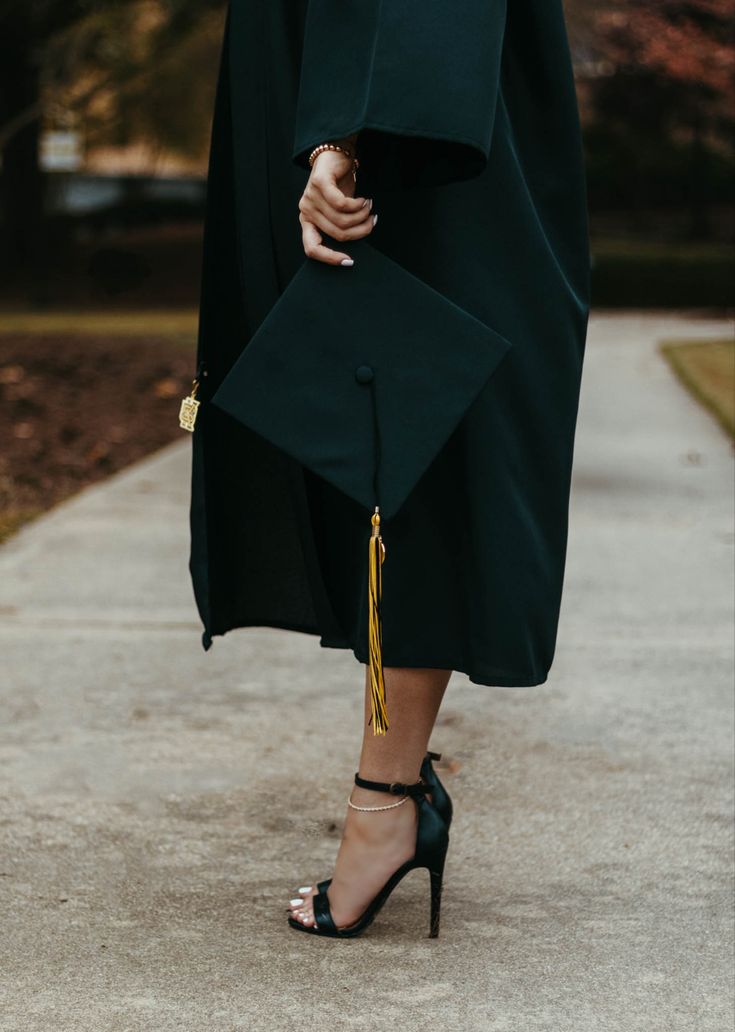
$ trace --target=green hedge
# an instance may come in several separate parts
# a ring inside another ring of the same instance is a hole
[[[686,308],[694,307],[727,308],[735,306],[735,250],[725,245],[674,245],[592,240],[592,303],[598,307]]]

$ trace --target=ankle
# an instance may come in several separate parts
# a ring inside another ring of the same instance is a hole
[[[367,781],[391,784],[404,784],[408,785],[415,784],[420,780],[421,763],[415,769],[409,768],[391,767],[387,769],[382,765],[365,763],[361,762],[358,772],[359,777]]]
[[[389,857],[395,849],[401,850],[405,843],[406,838],[411,839],[415,832],[417,813],[415,806],[410,798],[405,797],[405,803],[393,809],[375,812],[366,812],[348,808],[344,830],[343,839],[359,850],[378,847],[382,850],[387,850]],[[377,793],[370,793],[369,806],[373,806],[378,798]],[[354,804],[361,806],[362,802]]]

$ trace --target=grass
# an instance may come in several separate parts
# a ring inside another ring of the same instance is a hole
[[[41,334],[58,333],[109,334],[129,336],[145,336],[164,335],[189,341],[196,336],[198,313],[193,309],[123,310],[51,310],[47,311],[5,310],[0,309],[0,334]]]
[[[25,524],[30,522],[38,516],[45,510],[41,508],[17,509],[0,509],[0,544],[10,537]]]
[[[735,439],[735,339],[719,339],[715,340],[670,340],[661,342],[661,350],[680,380],[691,392],[713,415],[729,435]]]

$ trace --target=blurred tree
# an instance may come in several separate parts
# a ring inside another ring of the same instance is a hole
[[[83,124],[87,145],[113,144],[122,145],[143,140],[159,149],[197,158],[206,151],[222,28],[225,0],[109,0],[91,5],[87,14],[49,40],[45,55],[47,72],[46,107],[52,104],[50,87],[52,83],[56,103],[77,114]]]
[[[2,56],[0,63],[0,154],[3,162],[0,177],[0,268],[4,272],[41,268],[47,248],[44,238],[44,177],[38,166],[39,135],[43,125],[81,127],[87,146],[145,140],[164,150],[197,156],[206,150],[225,0],[5,0],[0,13]]]
[[[41,237],[43,193],[43,179],[37,160],[41,103],[41,64],[38,53],[40,40],[79,14],[79,4],[74,0],[56,6],[41,1],[7,0],[0,13],[0,38],[3,42],[0,64],[0,153],[2,160],[0,171],[0,269],[5,274],[12,268],[30,263],[31,257],[43,252]],[[23,208],[23,218],[14,207],[16,203]]]
[[[649,0],[645,6],[636,0],[605,0],[598,14],[602,41],[607,57],[620,69],[630,71],[644,69],[691,88],[716,111],[732,116],[733,95],[735,6],[731,0]]]
[[[655,205],[657,191],[663,203],[689,205],[689,234],[695,238],[709,234],[708,210],[716,171],[733,161],[733,95],[735,6],[731,0],[635,0],[598,0],[589,7],[585,20],[585,38],[599,63],[599,73],[591,84],[593,116],[587,135],[594,170],[597,150],[604,149],[617,168],[622,193],[630,204],[641,207]],[[671,181],[667,182],[667,166],[672,178],[683,184],[683,194],[672,196]]]

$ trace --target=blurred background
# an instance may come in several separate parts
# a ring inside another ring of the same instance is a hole
[[[192,378],[207,154],[225,6],[218,0],[0,0],[0,435],[0,540],[63,497],[177,437],[177,407]],[[587,158],[593,257],[593,302],[596,308],[680,310],[726,314],[733,306],[735,193],[733,1],[716,0],[565,0]],[[707,342],[670,341],[665,353],[682,379],[732,433],[733,341],[720,339]]]

